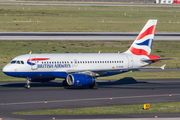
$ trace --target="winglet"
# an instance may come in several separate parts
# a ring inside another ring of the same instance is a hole
[[[160,67],[163,71],[164,71],[166,64]]]

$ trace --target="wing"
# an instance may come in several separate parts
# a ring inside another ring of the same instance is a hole
[[[77,73],[82,74],[86,74],[92,76],[96,76],[97,77],[104,73],[111,72],[116,72],[131,71],[140,71],[140,69],[160,69],[164,70],[164,68],[166,65],[166,64],[160,67],[147,67],[133,68],[119,68],[105,69],[91,69],[77,70],[74,69],[73,71],[73,69],[69,70],[66,71],[67,74]]]

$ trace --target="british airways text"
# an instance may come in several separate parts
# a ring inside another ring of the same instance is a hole
[[[55,65],[51,64],[38,64],[37,67],[40,68],[70,68],[72,66],[69,64],[53,64]]]

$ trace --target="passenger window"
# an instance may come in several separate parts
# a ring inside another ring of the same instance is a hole
[[[20,61],[17,61],[17,64],[20,64]]]
[[[73,62],[74,61],[71,61],[71,65]]]
[[[109,63],[109,61],[106,62]]]
[[[21,60],[21,64],[24,64],[23,60],[22,62]]]

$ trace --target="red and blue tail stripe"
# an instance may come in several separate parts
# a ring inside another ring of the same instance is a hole
[[[153,42],[155,32],[157,21],[158,20],[149,20],[141,31],[138,36],[135,40],[131,46],[128,51],[125,52],[128,53],[138,55],[150,55],[151,50]]]
[[[155,31],[156,25],[152,25],[154,26],[149,27],[147,30],[140,34],[138,36],[136,39],[136,40],[140,40],[146,36],[148,35],[155,34]]]

